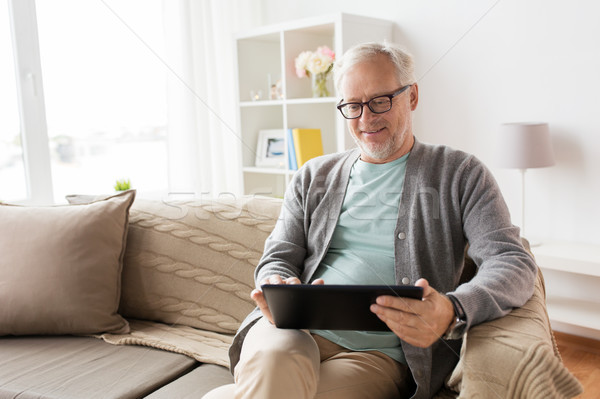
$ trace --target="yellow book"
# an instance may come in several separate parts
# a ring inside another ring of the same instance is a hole
[[[298,168],[299,168],[310,159],[324,154],[320,129],[305,129],[297,128],[292,130],[293,141],[295,149],[297,164]]]

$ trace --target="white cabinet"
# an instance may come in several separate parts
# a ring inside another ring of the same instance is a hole
[[[344,120],[335,107],[339,99],[334,90],[332,74],[329,74],[327,86],[332,97],[312,98],[310,78],[297,78],[295,71],[295,58],[303,51],[315,51],[317,47],[325,45],[332,49],[338,57],[350,47],[358,43],[372,41],[392,41],[392,22],[388,21],[340,13],[263,27],[240,33],[236,38],[237,73],[240,147],[243,170],[244,194],[258,194],[282,197],[293,171],[287,169],[287,162],[283,162],[280,168],[255,167],[255,161],[259,131],[268,129],[315,128],[321,129],[324,153],[341,151],[353,147],[354,143],[347,131]],[[270,84],[276,84],[279,79],[281,84],[281,97],[270,99]]]
[[[538,264],[543,272],[546,284],[547,304],[548,313],[554,329],[595,339],[600,339],[600,245],[560,242],[549,242],[531,248]]]

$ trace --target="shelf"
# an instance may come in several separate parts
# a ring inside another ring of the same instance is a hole
[[[549,242],[531,248],[537,262],[541,268],[586,275],[600,277],[600,246],[588,244],[561,242]]]
[[[563,324],[564,332],[581,333],[580,327],[595,331],[600,331],[600,298],[596,293],[600,288],[600,246],[580,243],[549,241],[531,248],[537,263],[544,273],[546,284],[546,301],[549,318],[553,322]]]
[[[256,101],[243,101],[239,103],[240,107],[255,107],[270,106],[274,106],[283,105],[283,100],[258,100]]]
[[[324,97],[320,98],[304,98],[290,99],[286,100],[287,104],[315,104],[324,103],[322,104],[329,103],[337,103],[339,100],[335,97]]]
[[[243,170],[244,172],[249,173],[269,174],[278,175],[292,175],[297,171],[278,168],[274,168],[258,167],[248,166],[250,167],[244,167]]]
[[[548,297],[546,302],[550,320],[559,322],[588,328],[596,330],[600,330],[600,319],[599,304],[597,303],[569,298],[553,297]]]
[[[286,104],[291,105],[297,104],[301,105],[306,104],[329,104],[327,103],[336,104],[339,100],[335,97],[325,97],[321,98],[302,98],[283,100],[266,100],[248,101],[244,101],[240,102],[240,107],[253,107],[274,106]]]

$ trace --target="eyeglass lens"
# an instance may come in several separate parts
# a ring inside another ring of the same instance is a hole
[[[370,110],[374,113],[383,113],[389,111],[391,108],[392,103],[389,97],[384,96],[382,97],[377,97],[370,100],[367,104]],[[349,103],[340,108],[343,114],[346,118],[357,118],[361,116],[363,109],[363,104],[359,103]]]

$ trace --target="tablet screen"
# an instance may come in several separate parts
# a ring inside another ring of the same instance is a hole
[[[377,297],[383,295],[399,296],[416,299],[422,299],[422,287],[409,286],[361,285],[288,285],[282,284],[272,285],[268,284],[261,287],[277,328],[304,329],[343,330],[376,331],[389,331],[388,327],[370,310],[370,305],[374,303]]]

